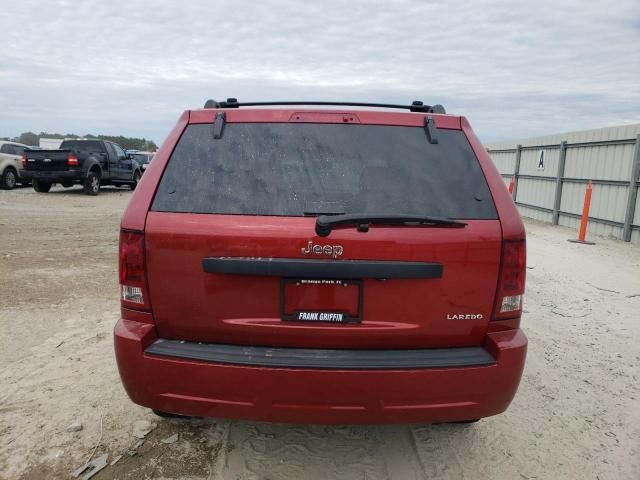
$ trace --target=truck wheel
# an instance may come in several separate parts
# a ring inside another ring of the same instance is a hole
[[[4,171],[0,177],[0,189],[11,190],[15,188],[17,183],[17,171],[10,167],[7,167]]]
[[[39,193],[46,193],[50,191],[52,184],[52,182],[45,181],[34,179],[32,185],[35,191]]]
[[[141,176],[140,172],[138,171],[137,171],[134,173],[133,182],[130,186],[131,188],[131,190],[135,190],[140,180]]]
[[[83,189],[85,194],[94,196],[99,194],[100,186],[101,183],[99,174],[95,172],[89,172],[89,173],[84,182]]]

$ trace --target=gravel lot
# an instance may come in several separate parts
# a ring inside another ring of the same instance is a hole
[[[365,427],[296,426],[216,420],[163,420],[129,401],[120,384],[113,354],[111,330],[119,314],[117,275],[117,243],[119,218],[131,195],[127,189],[104,189],[98,197],[87,197],[78,189],[55,189],[45,196],[26,189],[0,192],[0,479],[71,478],[71,472],[90,459],[108,453],[109,462],[121,454],[122,458],[93,478],[212,478],[239,479],[342,478],[351,479],[424,478],[447,479],[640,479],[640,321],[640,248],[599,237],[594,247],[567,243],[574,231],[527,222],[529,258],[528,284],[523,325],[531,343],[521,389],[508,412],[470,426],[444,425]],[[132,435],[137,421],[150,421],[152,429],[133,457],[126,453],[139,440]],[[83,424],[81,431],[66,431],[74,420]]]

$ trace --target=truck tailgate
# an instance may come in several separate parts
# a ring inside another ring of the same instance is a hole
[[[65,171],[69,169],[67,161],[70,150],[30,150],[25,153],[27,160],[25,167],[26,170],[41,171]]]

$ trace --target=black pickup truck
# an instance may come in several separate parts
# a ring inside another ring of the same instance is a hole
[[[135,190],[142,173],[140,165],[118,145],[109,141],[90,139],[72,139],[63,141],[58,150],[26,150],[22,160],[23,167],[22,174],[24,179],[32,182],[34,189],[38,192],[47,193],[55,182],[65,187],[70,187],[75,184],[82,184],[85,194],[92,195],[98,195],[101,185],[128,185]]]

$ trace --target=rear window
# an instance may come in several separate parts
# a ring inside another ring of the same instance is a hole
[[[60,149],[69,149],[73,150],[77,152],[90,153],[106,153],[103,146],[102,142],[98,141],[77,141],[71,140],[69,141],[63,141],[60,146]]]
[[[140,165],[149,163],[150,159],[150,157],[148,155],[144,154],[133,154],[132,156],[134,160],[138,162]]]
[[[464,134],[456,130],[437,129],[439,144],[428,143],[424,128],[395,126],[285,123],[228,123],[221,139],[213,139],[213,124],[188,125],[168,162],[151,209],[155,211],[215,214],[298,216],[326,213],[374,213],[431,215],[462,219],[497,219],[496,211],[486,182],[477,160]]]

